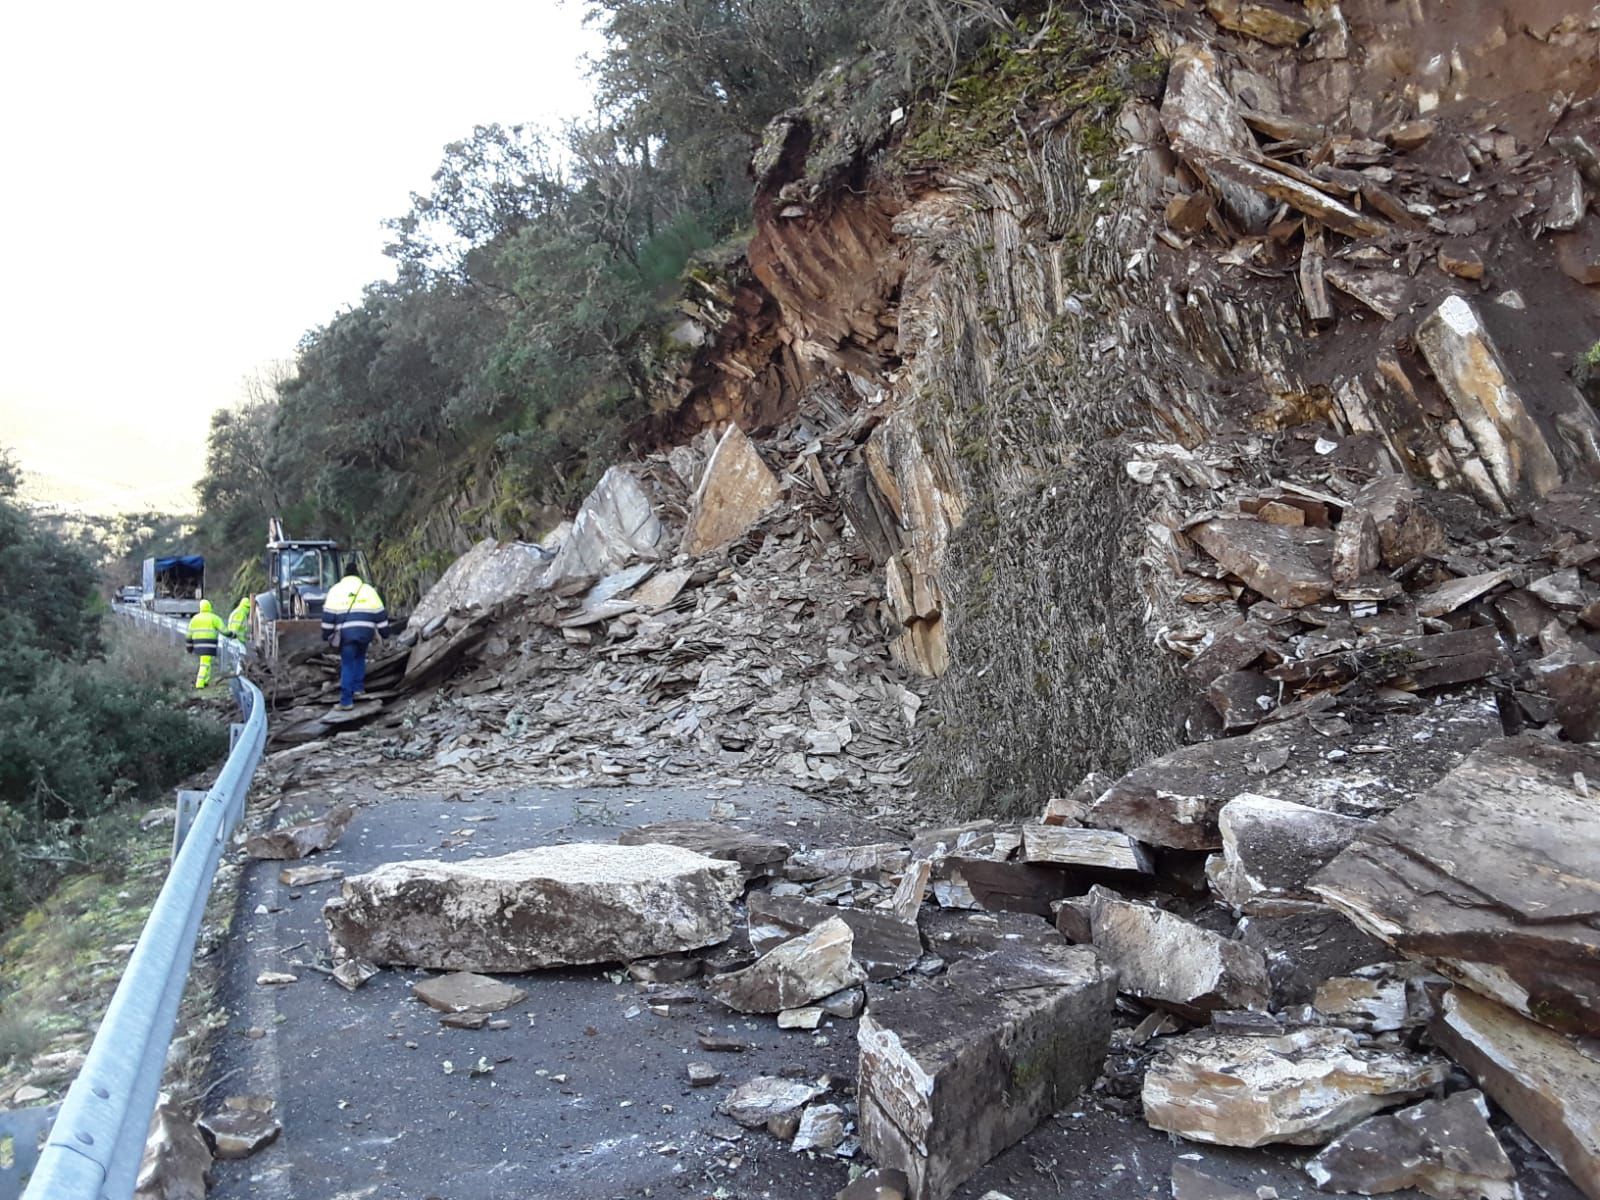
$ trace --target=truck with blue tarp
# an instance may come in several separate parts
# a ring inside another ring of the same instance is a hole
[[[199,611],[199,603],[204,597],[204,557],[197,555],[175,555],[162,557],[146,558],[143,563],[142,603],[145,608],[158,613],[178,615],[192,615]]]

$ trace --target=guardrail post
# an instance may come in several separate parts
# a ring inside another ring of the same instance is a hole
[[[178,789],[176,795],[176,815],[171,859],[175,860],[200,808],[208,793],[196,790]]]

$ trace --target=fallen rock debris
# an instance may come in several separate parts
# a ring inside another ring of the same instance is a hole
[[[1512,1200],[1516,1195],[1515,1170],[1487,1120],[1489,1113],[1481,1092],[1463,1091],[1441,1100],[1430,1100],[1397,1112],[1375,1116],[1340,1136],[1306,1164],[1306,1171],[1320,1190],[1372,1196],[1414,1187],[1437,1200]]]

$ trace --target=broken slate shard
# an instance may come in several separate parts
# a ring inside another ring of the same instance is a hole
[[[845,1138],[844,1112],[838,1105],[810,1105],[801,1115],[798,1130],[790,1147],[792,1152],[809,1152],[832,1153],[841,1145]]]
[[[1209,858],[1206,871],[1212,887],[1227,903],[1244,912],[1259,915],[1291,911],[1295,904],[1318,901],[1309,888],[1310,877],[1367,829],[1370,822],[1266,796],[1244,793],[1224,805],[1218,817],[1223,846],[1222,855]]]
[[[736,1011],[751,1013],[772,1013],[799,1008],[867,980],[865,973],[852,957],[853,937],[850,927],[842,920],[833,917],[797,937],[783,943],[743,970],[712,977],[707,984],[712,996]]]
[[[791,852],[791,846],[779,839],[763,836],[738,827],[711,821],[674,820],[659,822],[624,831],[618,838],[619,845],[661,844],[677,846],[714,859],[723,859],[739,863],[747,879],[778,875]]]
[[[274,1115],[275,1101],[268,1095],[243,1095],[227,1097],[221,1109],[200,1118],[198,1125],[218,1159],[244,1159],[275,1141],[281,1132],[281,1126]]]
[[[426,860],[392,863],[344,880],[339,894],[325,902],[323,912],[335,958],[361,957],[375,963],[491,973],[513,973],[553,966],[625,961],[714,945],[727,939],[732,931],[732,905],[743,889],[739,865],[664,845],[627,847],[579,843],[520,851],[500,857],[453,862]]]
[[[923,952],[916,923],[903,921],[890,912],[870,909],[838,908],[800,897],[776,897],[760,891],[750,895],[748,905],[750,942],[758,954],[765,954],[792,938],[832,919],[845,921],[852,934],[852,955],[871,981],[883,981],[909,970]]]
[[[1195,1141],[1252,1148],[1272,1143],[1320,1145],[1374,1112],[1419,1097],[1445,1080],[1446,1063],[1404,1052],[1362,1047],[1355,1033],[1337,1028],[1308,1027],[1268,1036],[1225,1035],[1201,1031],[1170,1039],[1147,1070],[1142,1095],[1146,1119],[1152,1127]]]
[[[1600,779],[1600,749],[1553,742],[1528,734],[1489,742],[1416,799],[1379,821],[1313,878],[1313,890],[1363,928],[1410,956],[1436,961],[1442,972],[1560,1031],[1600,1035],[1600,808],[1574,784],[1575,776]]]
[[[1556,1033],[1470,991],[1456,987],[1444,998],[1442,1014],[1429,1029],[1440,1048],[1472,1075],[1486,1094],[1515,1121],[1518,1127],[1539,1145],[1591,1200],[1600,1200],[1600,1056],[1589,1045]]]
[[[773,1120],[798,1115],[802,1108],[823,1093],[824,1089],[804,1082],[765,1076],[759,1076],[740,1085],[718,1105],[718,1111],[748,1128],[760,1128]]]
[[[1307,1163],[1306,1171],[1320,1190],[1371,1196],[1413,1187],[1438,1200],[1515,1200],[1515,1170],[1488,1123],[1488,1109],[1481,1092],[1463,1091],[1441,1100],[1429,1100],[1394,1113],[1376,1115],[1344,1134]]]
[[[328,849],[339,840],[355,813],[354,806],[341,805],[317,820],[282,827],[250,836],[246,841],[245,850],[249,858],[278,860],[297,859],[316,851]]]
[[[1029,863],[1093,868],[1147,874],[1154,873],[1153,859],[1147,849],[1126,835],[1112,831],[1040,824],[1023,827],[1023,858]]]
[[[1035,946],[958,962],[929,987],[901,991],[874,990],[858,1030],[860,1053],[858,1095],[861,1144],[875,1161],[905,1171],[912,1200],[944,1200],[993,1157],[1029,1133],[1043,1118],[1066,1105],[1099,1074],[1108,1043],[1115,977],[1089,948]]]
[[[445,1013],[486,1013],[497,1012],[516,1004],[526,997],[526,992],[521,988],[481,975],[468,972],[456,972],[425,979],[412,986],[413,995],[430,1007]]]
[[[1110,890],[1096,886],[1089,892],[1089,913],[1094,946],[1119,976],[1119,990],[1187,1017],[1198,1018],[1216,1010],[1264,1008],[1270,999],[1270,985],[1265,960],[1258,950],[1205,929],[1184,918],[1149,905],[1124,901]]]
[[[169,1094],[162,1092],[149,1128],[135,1185],[135,1200],[206,1200],[206,1177],[214,1162],[211,1150],[195,1124]]]
[[[691,556],[698,556],[719,548],[740,537],[779,500],[781,492],[778,482],[741,429],[731,422],[708,460],[691,501],[680,550]]]
[[[1279,525],[1246,517],[1209,520],[1188,531],[1190,536],[1221,565],[1252,588],[1288,609],[1314,604],[1333,594],[1332,565],[1333,539],[1327,531],[1308,527]]]

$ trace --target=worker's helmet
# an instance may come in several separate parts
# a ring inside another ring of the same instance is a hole
[[[199,612],[206,613],[211,613],[213,610],[213,606],[209,600],[202,599],[199,603]]]

